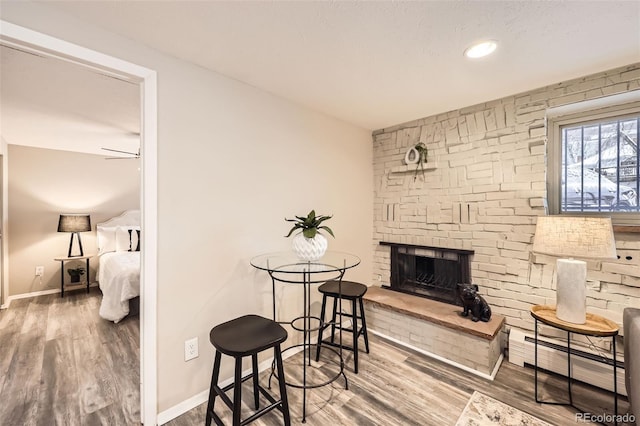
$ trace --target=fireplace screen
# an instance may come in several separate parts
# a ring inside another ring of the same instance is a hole
[[[391,277],[390,288],[395,290],[452,304],[460,305],[456,291],[456,284],[461,283],[470,283],[470,258],[473,251],[395,244],[391,244]]]

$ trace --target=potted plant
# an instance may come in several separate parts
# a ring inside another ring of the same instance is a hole
[[[71,278],[70,282],[72,283],[76,283],[80,282],[80,277],[85,273],[85,269],[81,267],[76,267],[78,268],[69,268],[67,271]]]
[[[418,170],[422,169],[423,179],[425,174],[424,165],[427,161],[428,149],[424,143],[420,142],[413,147],[418,152],[418,159],[414,176],[414,182],[417,178]]]
[[[335,237],[332,230],[327,226],[321,224],[333,216],[317,215],[313,209],[307,216],[295,216],[295,219],[285,219],[286,221],[294,223],[293,227],[285,237],[289,237],[297,230],[302,230],[294,236],[292,244],[293,249],[296,254],[301,260],[310,261],[314,261],[320,259],[324,254],[328,245],[326,237],[319,230],[325,231],[333,237]]]

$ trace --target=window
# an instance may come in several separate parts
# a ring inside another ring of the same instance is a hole
[[[638,195],[639,190],[638,167],[638,123],[640,119],[640,115],[621,119],[607,120],[583,125],[561,126],[562,137],[561,192],[561,212],[579,212],[592,211],[603,212],[638,211]]]
[[[548,175],[548,186],[549,206],[551,214],[603,215],[611,216],[615,224],[640,224],[640,208],[638,196],[640,192],[640,151],[638,147],[640,123],[640,109],[636,104],[618,107],[582,112],[550,119]]]

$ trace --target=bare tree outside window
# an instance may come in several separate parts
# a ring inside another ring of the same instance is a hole
[[[562,212],[639,212],[638,195],[640,191],[639,167],[640,163],[640,153],[638,149],[638,130],[640,126],[640,115],[618,119],[609,119],[593,123],[561,127],[562,142],[561,191],[560,207]]]

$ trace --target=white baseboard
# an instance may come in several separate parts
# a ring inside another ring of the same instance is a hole
[[[447,364],[481,377],[493,381],[504,358],[503,354],[500,355],[491,374],[486,374],[459,363],[450,360],[443,357],[424,350],[397,339],[391,337],[367,327],[368,331],[380,337],[420,353],[427,356],[438,360]]]
[[[11,301],[21,299],[53,294],[59,293],[62,291],[58,288],[54,288],[56,289],[51,289],[9,296],[7,297],[6,304],[0,306],[0,309],[6,309],[10,307]],[[86,289],[86,284],[79,284],[72,286],[65,286],[65,291],[72,291],[80,289]],[[98,283],[93,283],[88,286],[91,288],[98,287]]]
[[[208,399],[209,390],[207,389],[180,403],[162,412],[158,413],[157,420],[158,425],[163,425],[185,413],[206,402]],[[220,387],[223,387],[232,382],[232,377],[220,383]]]
[[[208,401],[209,389],[207,389],[178,404],[157,414],[157,421],[158,425],[163,425],[185,413]],[[258,370],[260,373],[271,368],[273,357],[272,357],[258,364]],[[283,355],[283,360],[288,358],[303,350],[299,347],[286,351]],[[233,381],[233,376],[220,382],[219,385],[222,388],[232,383]],[[250,368],[242,372],[243,377],[251,372]]]
[[[26,293],[15,295],[9,296],[7,300],[8,304],[12,303],[11,302],[11,301],[21,299],[34,297],[52,294],[59,293],[60,293],[60,289],[59,288],[57,289],[53,289],[45,290],[34,292]]]

